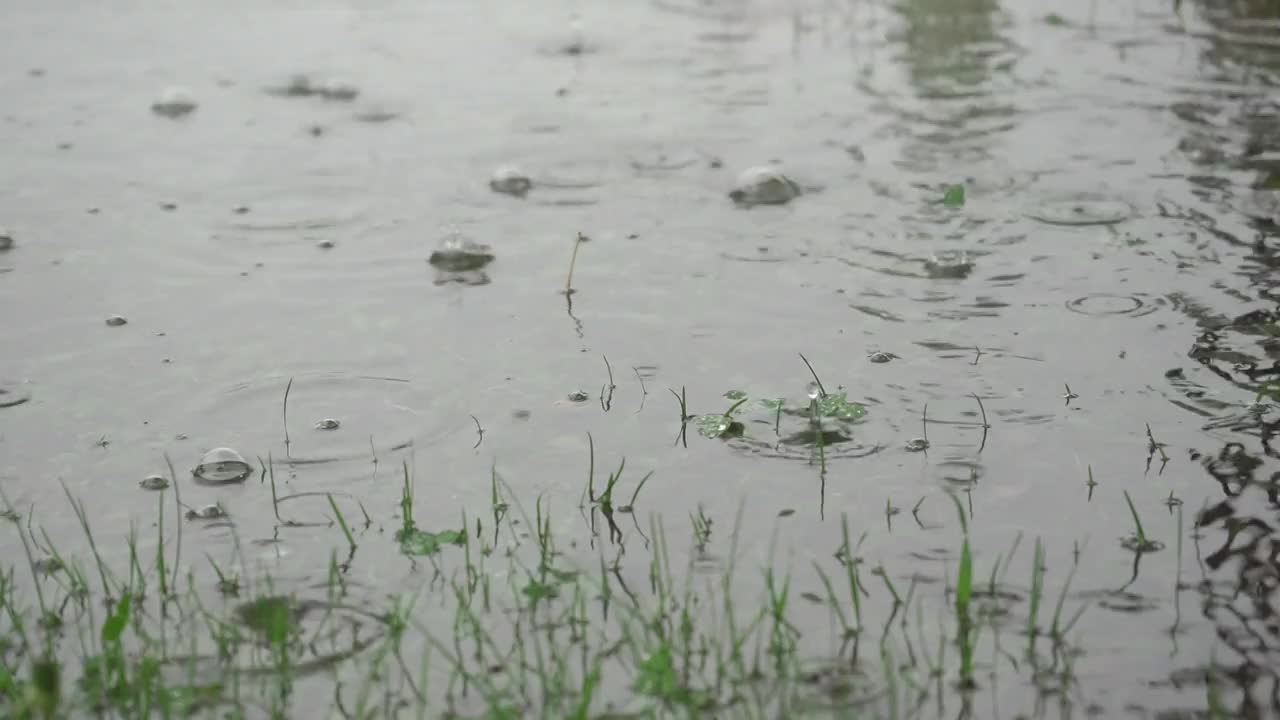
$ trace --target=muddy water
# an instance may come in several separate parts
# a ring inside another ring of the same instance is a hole
[[[351,492],[378,519],[394,525],[401,461],[417,468],[421,525],[446,525],[487,505],[492,464],[521,492],[565,509],[557,531],[589,539],[576,514],[592,432],[599,463],[653,473],[637,508],[681,523],[698,502],[726,530],[745,499],[744,552],[762,554],[775,522],[797,568],[830,556],[846,513],[870,563],[940,589],[955,563],[959,529],[944,489],[963,491],[983,568],[1021,532],[1044,539],[1050,568],[1064,573],[1077,546],[1083,557],[1072,600],[1096,604],[1083,620],[1076,703],[1108,715],[1203,707],[1204,685],[1173,682],[1216,658],[1241,686],[1230,696],[1244,717],[1276,712],[1274,491],[1270,414],[1248,412],[1260,384],[1273,377],[1275,316],[1235,317],[1272,309],[1276,199],[1254,191],[1280,163],[1277,20],[1262,1],[1227,11],[1144,2],[1080,4],[1016,1],[752,2],[674,0],[602,4],[414,3],[245,3],[91,9],[60,3],[11,3],[0,31],[0,220],[16,241],[1,257],[0,482],[15,505],[40,509],[53,536],[79,537],[58,483],[91,500],[99,533],[151,518],[156,497],[137,488],[169,458],[186,471],[211,447],[236,447],[257,468],[269,455],[290,492]],[[687,387],[691,412],[721,412],[729,389],[804,406],[809,375],[798,354],[870,412],[827,449],[825,477],[796,417],[775,436],[772,413],[749,404],[746,439],[671,444],[680,424],[668,388]],[[265,569],[303,586],[323,576],[336,535],[328,528],[291,528],[261,554]],[[223,503],[246,539],[277,535],[267,492],[256,480],[232,488],[186,487],[184,502]],[[775,163],[805,190],[784,206],[737,207],[727,197],[740,170]],[[496,260],[468,279],[440,275],[426,260],[451,231],[492,246]],[[423,579],[389,555],[352,568],[373,597],[416,588]],[[297,74],[342,78],[360,89],[354,100],[273,93]],[[1131,529],[1125,489],[1167,549],[1137,558],[1119,545]],[[529,173],[534,187],[523,199],[490,191],[490,173],[511,163]],[[151,112],[151,103],[171,86],[185,86],[199,106],[176,119]],[[988,697],[1009,713],[1033,707],[1034,689],[1014,682]],[[191,531],[208,554],[230,554],[233,537],[222,525]],[[576,233],[582,232],[571,305],[560,295]],[[930,273],[931,258],[952,256],[972,265],[959,273]],[[616,387],[607,413],[598,400],[608,357]],[[907,452],[927,406],[928,453]],[[940,204],[947,185],[966,186],[962,209]],[[1170,492],[1185,510],[1180,557]],[[1147,425],[1170,459],[1149,461]],[[298,500],[297,515],[322,519],[327,509]],[[1007,582],[1024,595],[1028,573],[1016,568]]]

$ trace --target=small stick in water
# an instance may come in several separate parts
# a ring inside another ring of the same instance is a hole
[[[572,286],[572,282],[579,246],[590,239],[579,231],[575,240],[569,268],[563,293],[567,296],[571,295],[577,291]]]

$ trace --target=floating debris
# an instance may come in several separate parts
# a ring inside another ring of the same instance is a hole
[[[124,316],[118,315],[110,315],[105,320],[105,324],[110,327],[117,327],[126,325],[129,321]]]
[[[177,118],[187,115],[196,109],[198,104],[191,92],[184,87],[176,86],[165,89],[153,103],[150,109],[157,115],[170,118]]]
[[[443,271],[458,273],[477,270],[489,264],[494,258],[491,248],[487,245],[480,244],[458,233],[451,233],[442,240],[438,249],[432,253],[428,261],[433,266]]]
[[[575,391],[571,392],[567,395],[567,399],[572,402],[577,403],[585,402],[591,398],[587,392],[580,390]]]
[[[253,469],[244,459],[241,454],[233,449],[224,447],[211,450],[204,455],[199,464],[192,472],[195,479],[206,484],[227,484],[241,482],[251,474]]]
[[[163,476],[156,474],[145,476],[139,483],[140,487],[145,490],[154,491],[164,490],[170,487],[170,481]]]
[[[516,166],[502,166],[495,170],[489,184],[491,189],[496,192],[523,198],[532,188],[532,180]]]
[[[948,251],[933,254],[925,261],[924,268],[930,278],[941,279],[961,279],[966,277],[973,271],[974,265],[965,251]]]
[[[1074,226],[1118,223],[1132,216],[1134,210],[1128,203],[1092,195],[1082,195],[1077,197],[1046,201],[1033,208],[1026,213],[1030,218],[1050,224]]]
[[[326,418],[315,423],[315,429],[329,431],[340,429],[341,424],[339,420],[331,418]]]
[[[736,204],[746,207],[757,205],[779,205],[787,203],[801,195],[801,189],[799,185],[772,166],[759,166],[747,169],[739,175],[729,196]]]
[[[2,227],[0,227],[0,252],[12,249],[16,243],[16,238],[12,231]]]
[[[921,438],[913,438],[906,443],[905,448],[908,452],[922,452],[928,449],[930,445],[928,440]]]
[[[227,514],[224,508],[219,504],[211,504],[196,508],[189,509],[185,514],[186,519],[191,520],[207,520],[225,518]]]

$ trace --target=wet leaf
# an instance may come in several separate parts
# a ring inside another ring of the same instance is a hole
[[[697,417],[696,423],[699,434],[712,439],[732,437],[741,437],[744,431],[744,426],[727,415],[702,415]]]
[[[741,390],[728,390],[724,395],[725,398],[736,401],[744,399],[747,397],[747,393]]]
[[[400,544],[402,554],[425,556],[434,555],[445,545],[464,545],[466,539],[464,531],[455,530],[446,530],[436,533],[409,527],[396,532],[396,539]]]
[[[865,406],[859,403],[848,400],[846,391],[826,395],[817,400],[817,409],[820,417],[851,420],[860,418],[866,415],[867,411]]]
[[[1067,20],[1062,16],[1056,13],[1049,13],[1044,18],[1045,23],[1051,26],[1060,27],[1068,25]]]
[[[776,411],[782,407],[784,403],[784,398],[767,398],[765,399],[760,399],[759,402],[765,408]]]
[[[118,642],[127,625],[131,602],[131,594],[125,593],[117,603],[113,612],[104,622],[101,631],[101,637],[103,645],[109,645]]]
[[[535,601],[544,599],[555,598],[558,594],[558,589],[556,585],[531,580],[521,591],[524,595]]]
[[[954,184],[947,187],[942,200],[943,205],[949,208],[959,208],[965,206],[965,189],[963,185]]]

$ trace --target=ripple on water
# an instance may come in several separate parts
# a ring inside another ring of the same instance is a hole
[[[314,171],[302,177],[274,183],[261,194],[243,198],[248,211],[235,214],[223,227],[234,236],[222,239],[243,241],[257,245],[265,243],[286,244],[304,243],[310,245],[320,238],[367,220],[369,208],[363,198],[369,196],[362,173],[355,169],[342,168],[329,171]]]
[[[1148,315],[1158,310],[1157,301],[1145,300],[1139,294],[1127,295],[1104,293],[1094,293],[1070,300],[1066,304],[1067,309],[1080,314],[1092,316],[1105,316],[1124,315],[1132,317],[1139,317]]]
[[[1126,202],[1095,195],[1079,195],[1073,197],[1059,198],[1041,202],[1025,211],[1028,217],[1049,224],[1073,226],[1112,224],[1126,220],[1133,215],[1133,208]]]
[[[262,418],[252,423],[257,442],[239,441],[244,452],[265,457],[269,451],[278,465],[326,464],[380,459],[420,442],[431,444],[463,429],[462,421],[471,422],[467,413],[440,399],[449,395],[438,386],[431,387],[401,378],[331,372],[300,375],[291,378],[279,376],[262,378],[240,383],[202,403],[191,403],[192,424],[200,423],[198,432],[215,439],[228,428],[245,426],[245,418]],[[341,429],[334,432],[313,432],[316,418],[342,417]],[[289,445],[283,449],[282,408],[286,387],[289,391],[287,406]]]
[[[31,398],[28,392],[17,386],[17,384],[0,380],[0,409],[14,407],[28,402]]]

